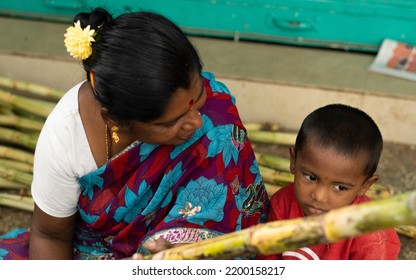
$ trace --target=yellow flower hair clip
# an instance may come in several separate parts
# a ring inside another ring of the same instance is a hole
[[[81,27],[80,21],[77,21],[74,25],[68,28],[66,33],[64,42],[67,50],[71,56],[77,59],[84,60],[88,58],[92,53],[92,42],[95,42],[94,36],[95,34],[95,29],[90,29],[90,25],[83,29]]]

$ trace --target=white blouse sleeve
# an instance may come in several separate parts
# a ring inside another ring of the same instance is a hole
[[[97,167],[86,136],[78,108],[78,90],[81,83],[69,91],[59,102],[46,121],[38,139],[35,152],[33,178],[31,189],[32,189],[32,197],[39,208],[46,213],[55,217],[67,217],[73,215],[77,210],[77,205],[81,191],[79,183],[79,178],[97,169]]]
[[[40,134],[37,144],[35,155],[32,188],[32,197],[39,208],[46,213],[55,217],[69,217],[77,211],[77,204],[80,193],[80,187],[76,176],[71,167],[67,153],[71,152],[68,143],[62,143],[54,132],[46,130]]]

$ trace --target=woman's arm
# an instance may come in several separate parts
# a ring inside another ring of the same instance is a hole
[[[63,218],[57,218],[49,215],[44,212],[35,204],[30,231],[29,252],[29,259],[55,260],[64,259],[73,259],[73,242],[77,217],[77,214]]]

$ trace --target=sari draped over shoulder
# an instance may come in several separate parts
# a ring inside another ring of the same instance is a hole
[[[261,177],[252,147],[239,117],[234,98],[223,84],[217,81],[211,73],[204,72],[202,75],[207,94],[207,100],[201,111],[203,125],[183,144],[176,146],[159,146],[136,142],[95,171],[80,178],[81,193],[78,204],[79,218],[74,243],[74,259],[119,259],[128,257],[137,252],[146,254],[143,243],[163,237],[172,244],[191,243],[243,229],[267,220],[268,202],[267,194]],[[0,244],[0,259],[2,248]]]

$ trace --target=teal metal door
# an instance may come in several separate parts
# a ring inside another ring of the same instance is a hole
[[[115,15],[130,11],[151,10],[158,12],[170,18],[180,26],[189,35],[218,37],[239,40],[251,40],[256,41],[333,48],[348,50],[376,52],[384,39],[388,38],[410,44],[416,45],[416,1],[406,0],[325,0],[251,0],[118,0],[22,0],[18,1],[4,1],[0,3],[0,14],[4,15],[26,17],[45,20],[54,20],[70,22],[76,13],[90,10],[97,5],[107,8]]]

